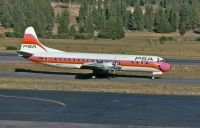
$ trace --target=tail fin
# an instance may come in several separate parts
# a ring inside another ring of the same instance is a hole
[[[37,36],[33,27],[28,27],[25,31],[24,36],[22,40],[22,42],[21,49],[17,52],[22,56],[27,56],[33,55],[36,53],[53,52],[64,52],[59,50],[58,50],[50,48],[49,48],[45,46],[41,43],[40,42],[37,37]]]
[[[47,47],[46,47],[40,43],[35,32],[34,28],[32,27],[28,27],[25,31],[24,36],[22,40],[22,43],[20,51],[35,54],[33,53],[42,52],[47,52]]]

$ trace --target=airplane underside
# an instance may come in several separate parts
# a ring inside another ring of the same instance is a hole
[[[160,70],[148,67],[141,67],[121,66],[121,68],[120,69],[106,70],[105,70],[101,68],[97,69],[97,68],[92,69],[92,67],[90,70],[94,71],[91,74],[91,78],[101,78],[114,77],[116,75],[117,71],[124,71],[141,72],[147,72],[152,73],[152,79],[154,79],[156,74],[157,75],[163,74]],[[40,63],[42,64],[51,66],[56,67],[62,68],[77,69],[88,69],[90,68],[84,68],[80,67],[83,65],[79,64],[69,64],[53,63]]]

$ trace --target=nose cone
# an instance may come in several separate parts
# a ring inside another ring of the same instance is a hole
[[[167,63],[160,63],[160,67],[161,71],[166,72],[170,70],[171,69],[171,65]]]

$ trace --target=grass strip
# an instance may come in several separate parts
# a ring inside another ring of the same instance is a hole
[[[0,89],[21,89],[42,90],[47,90],[68,91],[82,91],[103,92],[109,92],[124,93],[145,94],[155,94],[176,95],[193,95],[200,96],[200,86],[196,85],[173,85],[163,84],[143,83],[138,83],[130,82],[132,83],[115,82],[107,80],[87,80],[59,79],[55,79],[27,78],[19,78],[9,77],[7,78],[0,78]]]

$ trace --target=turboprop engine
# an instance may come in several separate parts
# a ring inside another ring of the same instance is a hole
[[[102,62],[101,64],[103,65],[101,66],[103,70],[110,71],[108,72],[113,72],[117,70],[120,70],[121,69],[120,65],[116,62]]]

